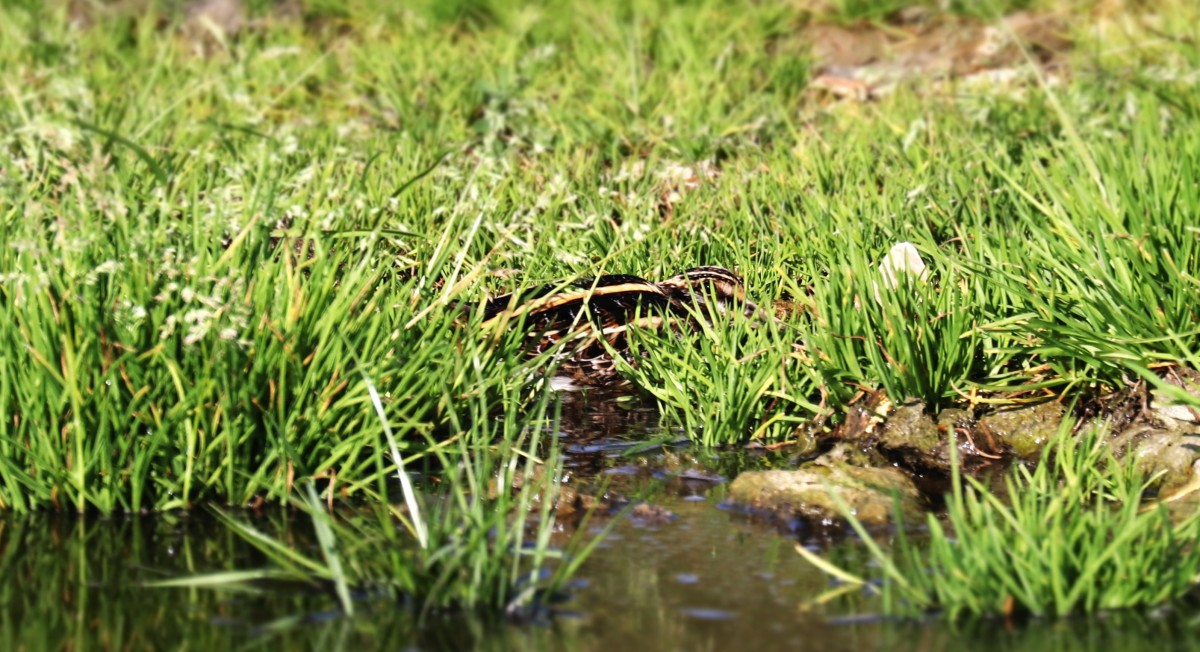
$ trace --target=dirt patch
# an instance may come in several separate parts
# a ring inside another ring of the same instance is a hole
[[[1072,48],[1064,16],[1051,13],[1020,12],[1002,18],[992,23],[956,16],[936,16],[922,7],[900,12],[895,22],[886,24],[866,23],[850,26],[815,21],[802,29],[800,37],[810,43],[817,66],[811,88],[836,97],[865,100],[888,94],[899,85],[908,82],[934,84],[952,80],[998,86],[1030,80],[1030,64],[1036,64],[1051,81],[1066,73],[1062,55]]]

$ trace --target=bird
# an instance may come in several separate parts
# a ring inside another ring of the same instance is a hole
[[[702,322],[713,323],[738,311],[753,319],[759,315],[758,307],[746,300],[742,278],[728,269],[714,266],[702,266],[688,269],[660,282],[653,282],[637,276],[620,274],[585,278],[542,285],[489,299],[483,304],[483,328],[498,332],[520,327],[526,334],[525,352],[533,357],[555,348],[559,377],[568,381],[565,386],[611,386],[623,383],[614,354],[633,364],[627,334],[630,327],[657,329],[696,329]]]
[[[713,320],[722,315],[727,316],[731,310],[741,310],[745,316],[754,318],[759,316],[758,306],[746,300],[743,279],[732,271],[721,267],[711,266],[702,266],[689,269],[657,284],[667,297],[676,313],[685,315],[688,305],[697,308],[703,317]]]

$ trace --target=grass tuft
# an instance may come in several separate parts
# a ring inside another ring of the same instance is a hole
[[[1150,609],[1182,600],[1195,592],[1200,552],[1200,513],[1174,523],[1163,505],[1143,505],[1142,498],[1153,480],[1142,477],[1134,459],[1116,460],[1100,427],[1089,427],[1076,437],[1066,422],[1033,470],[1017,465],[1006,479],[1003,495],[955,470],[944,523],[932,514],[927,519],[928,534],[917,539],[905,530],[898,512],[896,541],[890,553],[877,545],[847,507],[844,511],[852,526],[866,542],[878,569],[876,577],[853,577],[844,571],[832,574],[840,579],[878,586],[886,613],[913,616],[937,610],[949,618],[1027,615],[1061,617],[1121,609]],[[814,558],[813,553],[798,547],[802,554],[828,573],[830,563]]]
[[[602,537],[587,533],[585,523],[560,548],[555,513],[562,468],[560,455],[552,440],[543,446],[543,433],[555,430],[549,402],[544,399],[532,408],[534,418],[518,423],[512,418],[497,420],[488,433],[468,433],[436,451],[437,458],[447,466],[429,476],[438,480],[415,497],[427,529],[424,539],[397,524],[416,519],[410,507],[397,507],[378,502],[330,513],[310,483],[305,498],[294,503],[308,514],[316,534],[318,554],[309,555],[270,537],[224,511],[216,513],[234,531],[265,554],[269,569],[234,571],[156,582],[159,587],[201,587],[228,590],[250,589],[263,579],[285,580],[326,587],[338,601],[345,616],[353,616],[355,600],[388,598],[412,607],[423,616],[436,612],[467,610],[483,615],[528,617],[545,608]]]

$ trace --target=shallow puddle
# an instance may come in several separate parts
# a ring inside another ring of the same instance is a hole
[[[0,521],[0,649],[207,649],[236,645],[257,648],[352,650],[391,648],[431,650],[494,649],[640,650],[675,649],[954,650],[1143,650],[1151,640],[1158,649],[1196,649],[1200,642],[1200,618],[1180,613],[1158,618],[1119,618],[1015,624],[992,621],[954,627],[933,619],[924,623],[891,622],[875,617],[876,603],[858,595],[826,607],[802,607],[832,585],[793,551],[797,541],[822,547],[844,564],[861,567],[862,547],[849,538],[836,542],[803,526],[791,532],[721,508],[723,483],[639,471],[626,476],[657,508],[625,518],[585,565],[567,601],[557,607],[558,615],[543,622],[519,625],[447,617],[418,630],[404,609],[381,600],[362,600],[363,612],[352,619],[341,617],[331,596],[292,586],[273,587],[260,594],[233,594],[202,589],[146,588],[144,581],[235,568],[255,568],[263,562],[255,550],[205,516],[173,516],[104,520],[44,516]],[[306,517],[279,512],[255,523],[302,544],[310,538]]]
[[[802,606],[831,585],[792,550],[796,541],[806,539],[805,530],[790,534],[719,508],[719,485],[701,500],[672,491],[655,502],[676,516],[670,519],[625,519],[584,567],[568,601],[547,621],[517,625],[447,617],[418,630],[402,608],[383,601],[362,600],[363,614],[342,618],[330,596],[281,585],[261,594],[233,594],[201,589],[146,588],[143,581],[230,568],[253,568],[262,561],[249,546],[205,517],[165,517],[92,521],[47,517],[0,522],[0,649],[223,649],[229,647],[341,650],[391,649],[450,650],[475,649],[658,650],[675,649],[954,650],[1144,650],[1151,640],[1158,650],[1193,650],[1200,644],[1198,617],[1178,613],[1162,618],[1118,618],[1015,624],[992,621],[954,627],[933,619],[924,623],[890,622],[871,615],[878,605],[862,597],[827,608],[804,610]],[[268,520],[285,536],[308,537],[306,520],[278,514]],[[861,559],[861,547],[848,540],[833,545],[839,563]],[[810,541],[826,548],[828,539]]]
[[[608,480],[611,492],[631,498],[634,505],[580,570],[568,600],[556,606],[556,615],[534,623],[485,622],[460,616],[444,616],[418,629],[408,609],[383,600],[363,598],[355,618],[342,617],[331,594],[295,586],[272,586],[257,594],[146,587],[150,581],[234,569],[263,567],[261,554],[203,512],[105,520],[60,516],[0,517],[0,650],[225,648],[229,647],[340,650],[397,649],[416,650],[509,649],[618,650],[794,649],[831,650],[1144,650],[1151,641],[1157,650],[1200,650],[1200,616],[1178,612],[1151,617],[1127,616],[1057,622],[1008,623],[997,620],[952,626],[935,618],[919,623],[879,619],[879,602],[856,592],[823,606],[810,603],[833,585],[794,551],[796,543],[817,547],[854,572],[862,571],[866,558],[862,545],[838,529],[764,522],[722,506],[727,484],[741,469],[790,465],[787,454],[701,453],[666,443],[630,456],[630,447],[648,439],[670,442],[677,437],[654,432],[641,408],[625,404],[618,415],[589,412],[590,426],[566,429],[562,447],[570,453],[567,468],[575,478]],[[300,547],[311,547],[311,527],[303,514],[278,511],[254,518],[254,525]]]

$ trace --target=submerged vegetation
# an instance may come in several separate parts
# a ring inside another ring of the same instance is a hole
[[[1138,3],[1067,1],[1083,19],[1068,25],[1036,1],[994,2],[996,14],[1030,8],[1063,45],[1058,53],[1006,45],[1015,28],[996,29],[997,56],[968,73],[892,70],[893,80],[838,79],[821,38],[860,38],[908,3],[589,2],[316,2],[299,9],[249,0],[237,22],[150,1],[144,11],[71,2],[0,3],[0,404],[0,511],[157,512],[202,506],[341,502],[353,515],[314,514],[321,560],[260,540],[288,577],[331,581],[349,612],[351,590],[379,589],[434,607],[524,608],[561,584],[588,549],[578,540],[564,553],[552,545],[557,461],[551,387],[558,349],[530,357],[520,318],[510,330],[481,328],[486,298],[559,280],[623,273],[662,280],[694,266],[725,266],[744,277],[747,298],[777,318],[698,319],[694,332],[633,328],[621,377],[657,403],[664,423],[704,446],[790,442],[804,456],[829,444],[830,432],[870,396],[920,401],[927,409],[1111,396],[1143,382],[1173,401],[1200,408],[1188,369],[1200,369],[1200,85],[1195,2]],[[1003,610],[1008,599],[1034,614],[1157,603],[1185,592],[1193,579],[1195,518],[1172,527],[1158,511],[1138,512],[1143,482],[1092,438],[1057,442],[1047,464],[1013,478],[1011,506],[954,473],[950,504],[956,540],[935,529],[932,548],[901,542],[898,562],[880,556],[890,603],[975,613]],[[994,17],[971,2],[924,3],[918,19],[935,23],[941,5],[963,25]],[[902,275],[879,265],[898,243],[910,243],[927,268]],[[980,577],[981,586],[948,582],[929,566]],[[1020,551],[1019,567],[980,566]],[[1174,554],[1190,565],[1162,575]],[[888,24],[887,35],[920,28]]]

